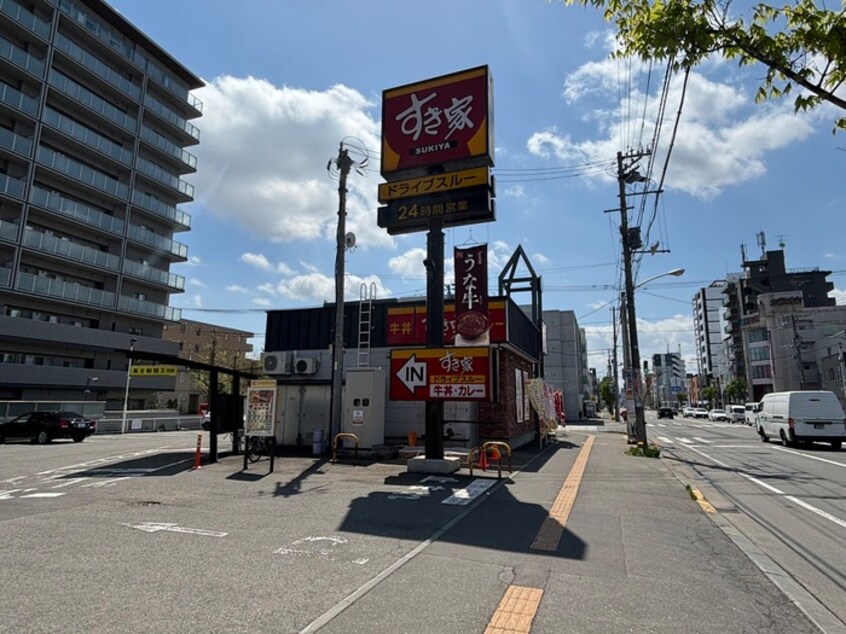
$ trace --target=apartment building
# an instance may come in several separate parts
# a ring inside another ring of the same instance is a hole
[[[654,400],[656,406],[662,405],[671,406],[678,403],[677,395],[686,392],[686,377],[685,362],[680,353],[666,353],[662,354],[653,354],[652,359],[653,372],[654,376],[653,380]]]
[[[729,283],[729,280],[716,280],[707,287],[699,289],[693,299],[693,306],[694,328],[697,366],[699,370],[709,382],[717,380],[724,383],[728,380],[729,366],[724,343],[724,323],[722,318],[724,290]]]
[[[185,278],[170,271],[173,264],[187,261],[188,248],[174,237],[191,229],[191,218],[178,207],[193,200],[194,188],[182,177],[196,170],[196,157],[185,148],[199,143],[199,130],[190,121],[201,116],[202,104],[190,93],[203,82],[109,6],[97,0],[0,0],[0,334],[0,399],[81,399],[86,386],[92,386],[92,398],[122,404],[129,350],[175,355],[178,345],[162,340],[163,325],[180,321],[180,310],[169,306],[171,294],[184,292]],[[133,406],[143,405],[144,393],[173,388],[173,377],[133,381]]]

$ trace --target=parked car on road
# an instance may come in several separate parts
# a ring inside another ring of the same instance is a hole
[[[746,411],[745,406],[741,405],[730,405],[728,408],[729,419],[731,423],[737,422],[741,423],[745,422],[745,417]]]
[[[46,444],[57,438],[70,438],[75,442],[81,442],[96,431],[96,421],[71,411],[46,411],[42,412],[29,412],[9,421],[0,424],[0,442],[13,438],[28,438],[39,444]]]
[[[840,449],[846,437],[846,416],[840,403],[835,394],[829,391],[793,391],[768,393],[762,398],[757,416],[757,431],[763,442],[767,442],[770,437],[780,439],[785,446],[801,442],[829,442],[834,449]]]
[[[722,421],[729,422],[729,416],[725,409],[715,408],[708,411],[708,420],[713,421]]]
[[[757,415],[760,407],[760,403],[756,402],[747,402],[744,407],[745,407],[745,420],[746,424],[755,426],[757,430]]]
[[[695,408],[691,406],[685,406],[682,410],[682,416],[685,417],[693,417]]]
[[[659,407],[657,411],[657,417],[660,419],[665,418],[674,419],[674,412],[672,408],[668,407]]]
[[[692,418],[703,419],[708,419],[708,410],[704,408],[694,408],[692,414]]]

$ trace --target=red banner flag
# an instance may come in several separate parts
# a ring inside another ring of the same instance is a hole
[[[489,345],[490,320],[488,310],[488,301],[487,278],[488,274],[487,259],[487,244],[465,248],[455,247],[454,252],[455,276],[455,332],[455,344],[468,346],[477,345]]]

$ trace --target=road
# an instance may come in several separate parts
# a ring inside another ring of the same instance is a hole
[[[662,447],[662,455],[676,467],[709,488],[709,500],[729,522],[807,592],[800,599],[824,618],[827,610],[842,624],[846,621],[846,473],[846,451],[833,451],[828,445],[818,444],[788,449],[774,442],[762,443],[752,426],[681,418],[658,420],[652,411],[647,416],[649,440]]]

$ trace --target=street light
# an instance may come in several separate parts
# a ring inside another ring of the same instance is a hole
[[[85,400],[88,401],[91,393],[91,384],[99,380],[99,377],[92,377],[88,376],[85,388]]]
[[[128,400],[130,384],[132,364],[132,354],[134,350],[134,346],[137,340],[133,337],[130,342],[128,362],[126,378],[125,394],[123,408],[121,432],[122,434],[126,432],[127,411],[128,407]]]
[[[636,318],[634,290],[642,287],[648,283],[665,276],[682,276],[686,270],[680,267],[672,270],[646,279],[632,286],[632,292],[628,294],[622,294],[626,300],[626,314],[628,323],[630,354],[631,364],[629,377],[633,384],[633,392],[635,403],[635,423],[634,428],[636,440],[646,446],[647,442],[646,427],[642,400],[640,396],[640,382],[637,377],[640,372],[640,360]]]

